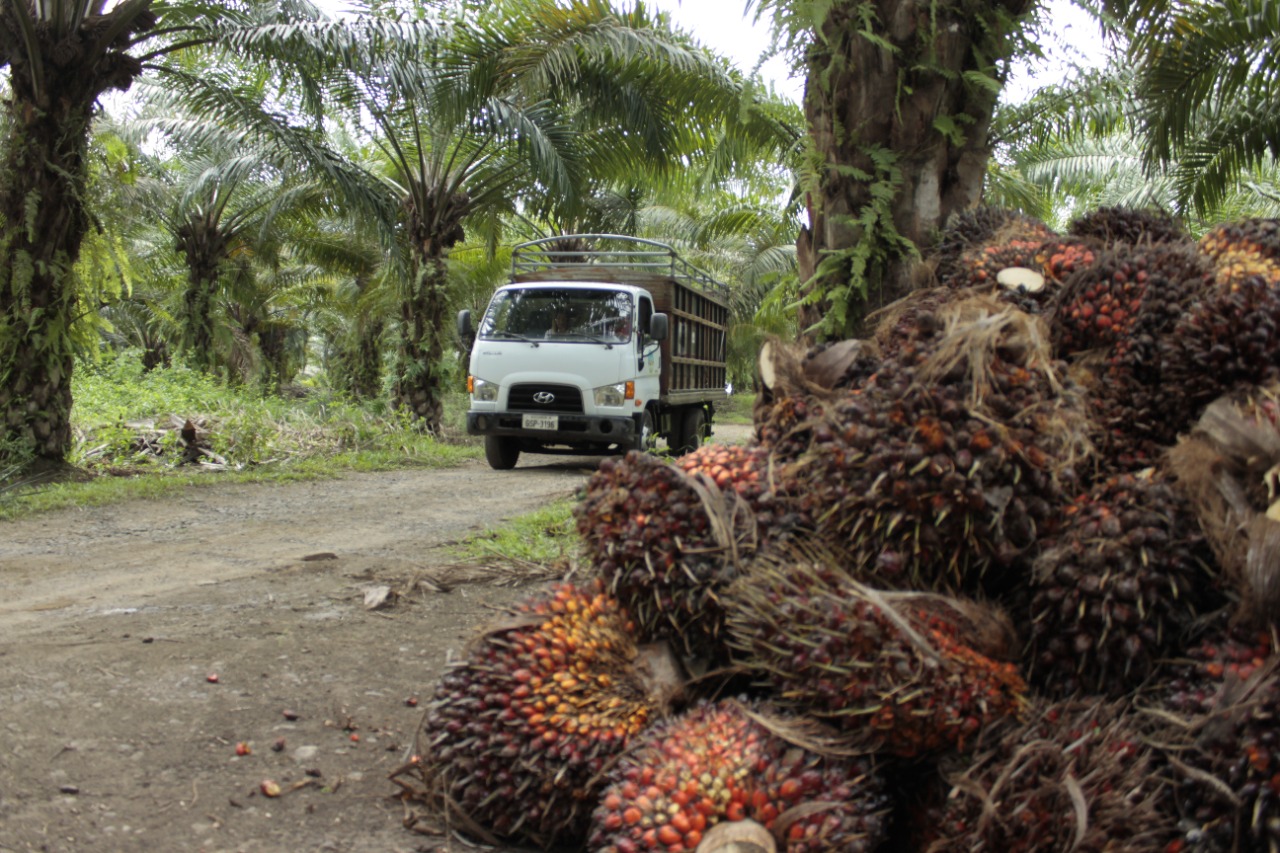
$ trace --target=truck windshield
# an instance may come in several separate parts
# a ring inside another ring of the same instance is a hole
[[[564,342],[618,344],[630,341],[632,333],[633,300],[629,293],[603,289],[530,287],[506,289],[496,294],[478,330],[481,339],[502,339],[555,340]]]

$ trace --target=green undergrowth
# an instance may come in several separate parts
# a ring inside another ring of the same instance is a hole
[[[453,551],[459,560],[481,563],[496,560],[545,566],[570,560],[578,556],[580,544],[571,512],[577,499],[565,498],[526,515],[519,516],[485,532],[465,539]]]
[[[754,422],[752,417],[755,400],[755,393],[736,393],[730,396],[727,401],[716,406],[715,419],[718,423],[745,425],[750,425]]]
[[[71,506],[102,505],[129,498],[156,498],[196,485],[211,483],[277,482],[410,467],[448,467],[482,455],[478,443],[463,435],[432,436],[416,429],[410,420],[381,401],[358,402],[324,389],[299,389],[287,397],[229,385],[198,372],[177,366],[144,372],[135,354],[127,353],[105,363],[78,366],[73,379],[73,449],[67,461],[79,475],[50,483],[12,476],[0,477],[0,519]],[[446,399],[446,424],[459,420],[455,411],[466,406],[465,394]],[[193,431],[199,452],[192,452],[182,434]]]

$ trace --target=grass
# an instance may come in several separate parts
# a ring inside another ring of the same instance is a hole
[[[568,561],[577,555],[580,545],[571,511],[576,502],[572,499],[565,499],[533,512],[513,519],[501,526],[484,533],[465,539],[454,552],[460,560],[483,562],[495,559],[512,562],[546,565]]]
[[[716,421],[727,424],[749,425],[753,423],[752,413],[756,397],[754,393],[734,393],[723,405],[717,406],[715,417]]]
[[[102,505],[130,498],[156,498],[201,484],[282,481],[331,477],[348,472],[388,470],[405,467],[446,467],[482,455],[478,442],[459,434],[442,440],[418,431],[404,415],[389,409],[384,402],[360,403],[320,388],[299,399],[287,399],[227,385],[181,366],[144,372],[135,353],[126,352],[102,364],[78,365],[73,378],[73,448],[68,460],[84,476],[55,483],[24,481],[0,469],[0,520],[72,506]],[[208,449],[201,465],[183,464],[182,426],[189,421],[199,428],[200,446]],[[460,422],[467,398],[460,391],[446,398],[446,425]]]

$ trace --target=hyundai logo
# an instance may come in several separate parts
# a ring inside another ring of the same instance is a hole
[[[548,391],[538,391],[533,396],[533,400],[537,403],[545,405],[551,404],[555,399],[555,395]]]

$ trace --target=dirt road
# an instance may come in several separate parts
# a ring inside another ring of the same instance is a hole
[[[406,592],[417,578],[440,577],[450,559],[440,546],[574,492],[599,459],[528,456],[514,472],[493,472],[480,462],[445,471],[401,471],[298,484],[203,487],[162,502],[132,502],[101,509],[66,510],[0,526],[0,851],[409,851],[438,849],[439,841],[405,831],[387,774],[402,762],[423,710],[409,702],[428,697],[445,662],[498,607],[531,591],[475,581],[438,593],[419,586],[384,609],[365,609],[365,590],[382,584]],[[268,799],[259,786],[268,778],[282,787],[284,795]]]

